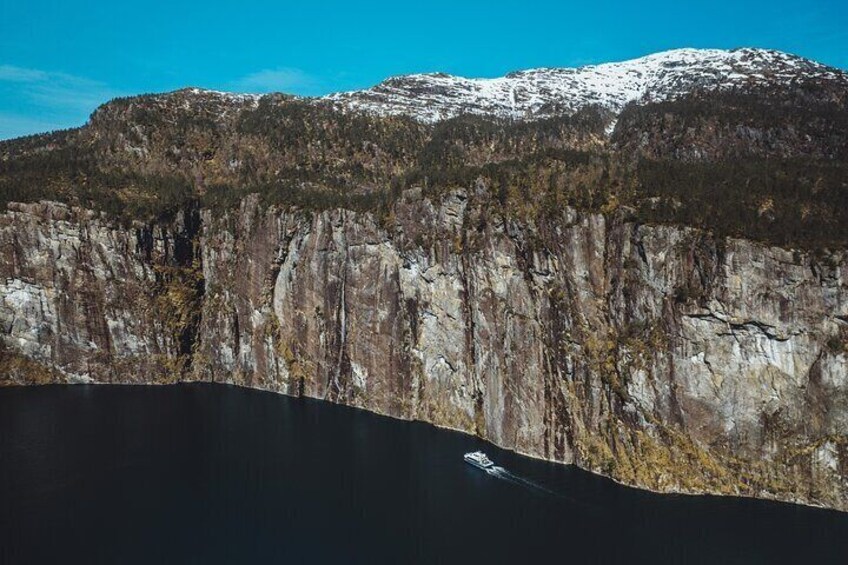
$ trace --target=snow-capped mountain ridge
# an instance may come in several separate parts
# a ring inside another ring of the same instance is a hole
[[[677,98],[697,90],[722,90],[747,85],[784,84],[801,78],[844,81],[848,86],[848,76],[845,72],[799,57],[778,51],[748,48],[729,50],[685,48],[662,52],[627,61],[571,68],[542,68],[512,72],[499,78],[466,78],[440,73],[417,74],[392,77],[369,89],[332,94],[323,98],[349,110],[381,115],[407,115],[424,122],[435,122],[466,113],[517,119],[531,119],[575,112],[590,105],[599,105],[616,113],[631,101],[657,101]]]

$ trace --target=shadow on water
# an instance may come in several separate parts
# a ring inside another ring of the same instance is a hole
[[[407,563],[520,563],[546,560],[576,563],[848,563],[848,514],[750,499],[659,495],[628,488],[575,468],[526,458],[465,435],[319,402],[218,385],[191,384],[168,387],[57,386],[0,390],[0,563],[252,563],[256,562]],[[489,475],[463,462],[463,453],[480,449],[486,451],[499,467]]]

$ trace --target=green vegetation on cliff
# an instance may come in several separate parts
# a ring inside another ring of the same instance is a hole
[[[430,125],[399,117],[377,117],[341,111],[330,105],[271,94],[254,103],[224,101],[211,94],[187,91],[117,100],[100,108],[85,128],[0,143],[0,203],[51,199],[105,211],[120,218],[159,222],[196,203],[217,210],[233,209],[246,194],[259,193],[265,204],[317,209],[343,207],[386,214],[403,189],[416,186],[432,197],[454,188],[490,190],[501,213],[527,219],[558,213],[565,206],[608,213],[620,207],[638,221],[691,224],[724,235],[747,237],[781,245],[811,248],[848,245],[848,131],[844,95],[804,85],[778,92],[732,92],[694,95],[684,99],[628,108],[621,114],[611,140],[603,133],[611,118],[605,110],[591,107],[570,116],[521,123],[466,115]]]

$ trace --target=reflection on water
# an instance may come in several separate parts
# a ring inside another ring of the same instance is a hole
[[[464,435],[417,423],[403,422],[329,404],[218,385],[181,385],[170,387],[44,387],[0,390],[0,563],[222,563],[289,562],[376,563],[524,562],[545,560],[584,563],[848,563],[848,515],[791,505],[735,498],[663,496],[627,488],[579,470],[525,458]],[[489,474],[464,463],[463,453],[483,448],[499,466]]]

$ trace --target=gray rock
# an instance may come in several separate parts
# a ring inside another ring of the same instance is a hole
[[[168,226],[119,227],[91,213],[53,203],[17,204],[0,216],[0,338],[7,353],[41,363],[67,381],[156,383],[189,380],[225,382],[352,405],[400,418],[416,419],[472,433],[524,454],[585,467],[633,485],[664,491],[705,492],[768,497],[848,509],[848,304],[845,251],[814,255],[736,239],[720,240],[688,227],[635,225],[615,217],[564,210],[558,218],[522,223],[496,214],[484,191],[454,192],[434,203],[411,190],[395,205],[391,221],[347,210],[315,212],[261,208],[253,196],[223,218],[201,211],[199,232],[185,216]],[[191,241],[191,257],[177,251],[178,241]]]

